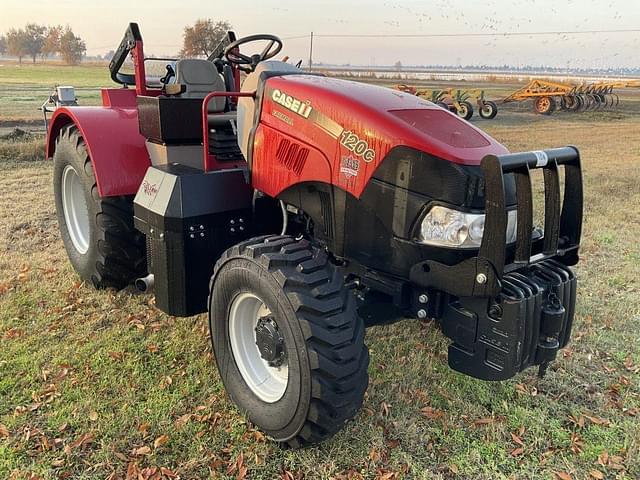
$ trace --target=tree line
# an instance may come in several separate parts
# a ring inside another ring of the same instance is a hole
[[[86,54],[86,43],[74,33],[69,26],[64,27],[60,25],[52,26],[47,26],[30,23],[23,28],[12,28],[5,34],[0,36],[0,56],[7,55],[15,57],[22,63],[23,58],[31,58],[34,64],[39,58],[43,60],[54,55],[59,55],[65,63],[72,65],[78,64]],[[179,53],[180,57],[207,57],[226,36],[227,31],[233,29],[228,21],[214,21],[210,19],[199,19],[193,25],[185,27],[183,33],[183,47]],[[108,60],[115,53],[111,51],[103,57]]]
[[[86,52],[86,44],[80,37],[75,34],[69,26],[64,27],[60,25],[52,26],[47,26],[30,23],[23,28],[12,28],[5,34],[0,36],[0,55],[16,56],[21,64],[24,57],[31,58],[34,64],[38,58],[43,59],[58,54],[66,64],[72,65],[79,64]]]

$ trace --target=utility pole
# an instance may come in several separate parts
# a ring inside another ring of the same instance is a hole
[[[313,50],[313,39],[314,35],[312,31],[310,35],[310,40],[309,59],[309,71],[313,71],[312,70],[313,61],[312,63]]]

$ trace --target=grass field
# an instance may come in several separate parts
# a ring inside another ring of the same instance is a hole
[[[531,370],[503,383],[485,383],[455,373],[446,366],[446,341],[434,325],[410,320],[367,330],[367,341],[371,351],[370,385],[361,414],[329,443],[302,451],[282,450],[268,441],[239,415],[225,395],[211,356],[205,315],[181,320],[157,312],[150,298],[127,292],[97,292],[79,283],[68,262],[57,229],[51,181],[52,163],[43,160],[42,137],[0,142],[0,479],[98,478],[121,479],[177,478],[335,479],[633,479],[640,478],[640,152],[640,102],[630,96],[623,111],[540,118],[517,106],[500,113],[496,121],[477,123],[514,151],[574,144],[582,148],[586,193],[582,260],[577,269],[580,283],[576,322],[572,342],[542,381]],[[75,79],[63,82],[90,87],[103,83],[105,77],[94,69],[1,68],[0,73],[0,119],[31,117],[6,95],[12,88],[25,98],[41,98],[40,92],[70,73]]]

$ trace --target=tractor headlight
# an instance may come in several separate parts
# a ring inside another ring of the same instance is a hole
[[[485,220],[485,214],[467,213],[441,206],[433,206],[421,221],[418,239],[421,243],[437,246],[465,248],[479,248],[483,237]],[[506,240],[508,244],[516,241],[517,219],[517,210],[510,210],[508,214]]]

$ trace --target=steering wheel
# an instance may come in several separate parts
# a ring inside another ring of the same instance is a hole
[[[248,73],[254,71],[258,63],[272,58],[280,52],[283,46],[282,42],[277,36],[269,34],[257,34],[240,38],[228,45],[224,51],[224,55],[228,62],[238,66],[238,68]],[[268,41],[267,46],[263,49],[261,53],[248,56],[239,52],[239,46],[256,41]],[[249,67],[241,67],[246,64]]]

